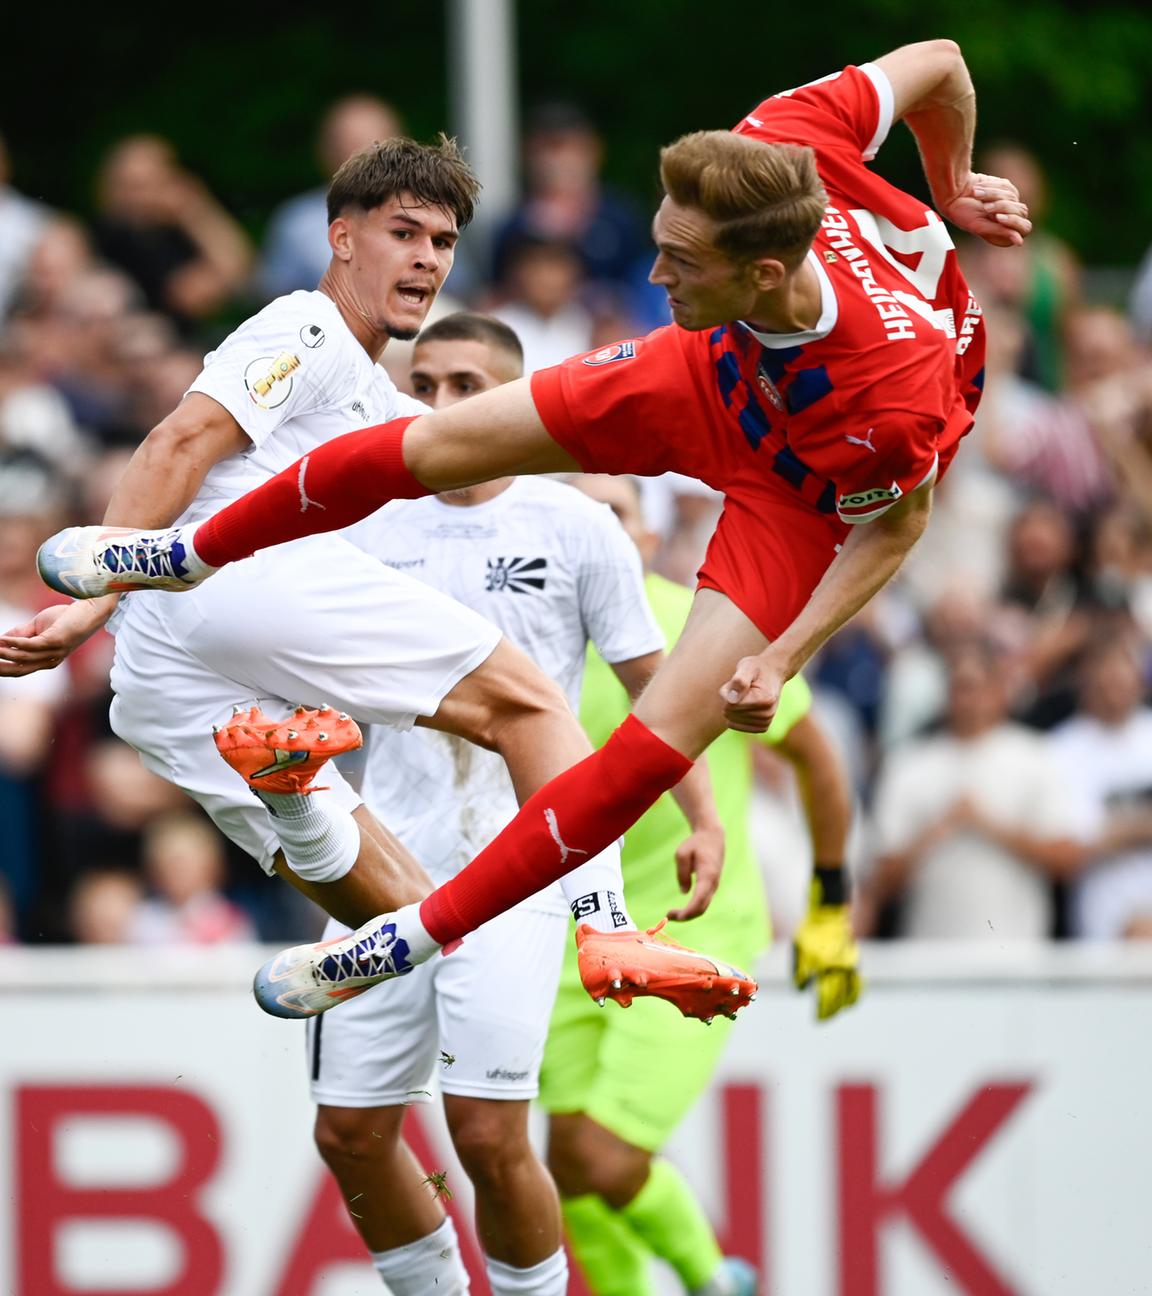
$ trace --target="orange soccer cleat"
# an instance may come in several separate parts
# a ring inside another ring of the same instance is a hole
[[[338,713],[328,705],[312,711],[300,705],[286,721],[274,722],[254,706],[249,709],[236,708],[230,721],[213,729],[216,747],[226,762],[256,790],[282,794],[307,794],[318,789],[309,786],[315,774],[330,757],[361,747],[363,739],[359,726],[345,713]]]
[[[631,931],[603,933],[584,923],[577,930],[578,964],[582,982],[590,995],[602,1004],[607,997],[627,1008],[635,997],[647,995],[666,999],[677,1007],[684,1016],[698,1018],[708,1023],[719,1014],[734,1019],[738,1010],[753,1001],[758,984],[737,969],[661,937],[657,939],[665,922],[647,932]]]

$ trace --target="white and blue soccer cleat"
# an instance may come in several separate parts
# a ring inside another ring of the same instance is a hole
[[[387,980],[411,972],[416,964],[410,960],[408,942],[396,936],[395,914],[387,914],[374,919],[348,935],[324,942],[296,946],[281,952],[259,969],[253,982],[253,993],[260,1007],[271,1015],[287,1019],[302,1019],[314,1016]]]
[[[182,591],[193,588],[215,570],[198,561],[187,540],[192,527],[161,530],[142,530],[117,527],[91,526],[67,528],[46,540],[38,550],[37,563],[40,576],[48,586],[61,593],[84,600],[139,589]]]

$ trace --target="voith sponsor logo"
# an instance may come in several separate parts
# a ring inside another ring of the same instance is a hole
[[[894,502],[902,498],[903,492],[898,483],[894,481],[889,488],[880,487],[839,496],[838,507],[841,511],[860,509],[876,504]]]
[[[884,328],[887,341],[913,340],[916,336],[915,326],[905,306],[890,292],[876,281],[871,264],[856,244],[849,222],[838,210],[830,206],[826,210],[822,224],[828,243],[847,262],[876,311]]]

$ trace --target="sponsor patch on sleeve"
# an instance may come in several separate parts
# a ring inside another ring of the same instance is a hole
[[[292,374],[302,366],[299,357],[286,351],[274,357],[267,356],[259,357],[248,364],[244,372],[244,384],[250,399],[261,409],[270,410],[283,405],[291,394],[293,383]]]
[[[633,341],[624,341],[611,345],[583,358],[583,364],[590,366],[596,366],[633,358],[636,352],[635,345]]]
[[[837,511],[843,521],[852,522],[867,521],[883,512],[902,497],[904,492],[895,480],[888,488],[878,487],[842,494],[837,498]]]

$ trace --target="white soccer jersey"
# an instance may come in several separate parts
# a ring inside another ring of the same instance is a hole
[[[494,623],[564,689],[575,712],[578,707],[586,648],[589,639],[608,662],[621,662],[662,649],[664,641],[647,605],[638,553],[609,509],[570,487],[548,479],[518,478],[497,498],[475,506],[449,505],[436,498],[393,502],[344,534],[386,564],[438,588]],[[463,741],[420,728],[404,735],[372,729],[363,793],[369,806],[400,835],[437,882],[457,873],[515,814],[516,802],[502,759]]]
[[[319,291],[298,291],[276,299],[244,323],[205,357],[204,369],[188,391],[205,393],[229,411],[252,441],[252,447],[213,466],[181,522],[201,520],[251,490],[321,444],[347,432],[400,417],[428,412],[426,405],[398,392],[385,370],[373,362],[345,324],[333,300]]]

